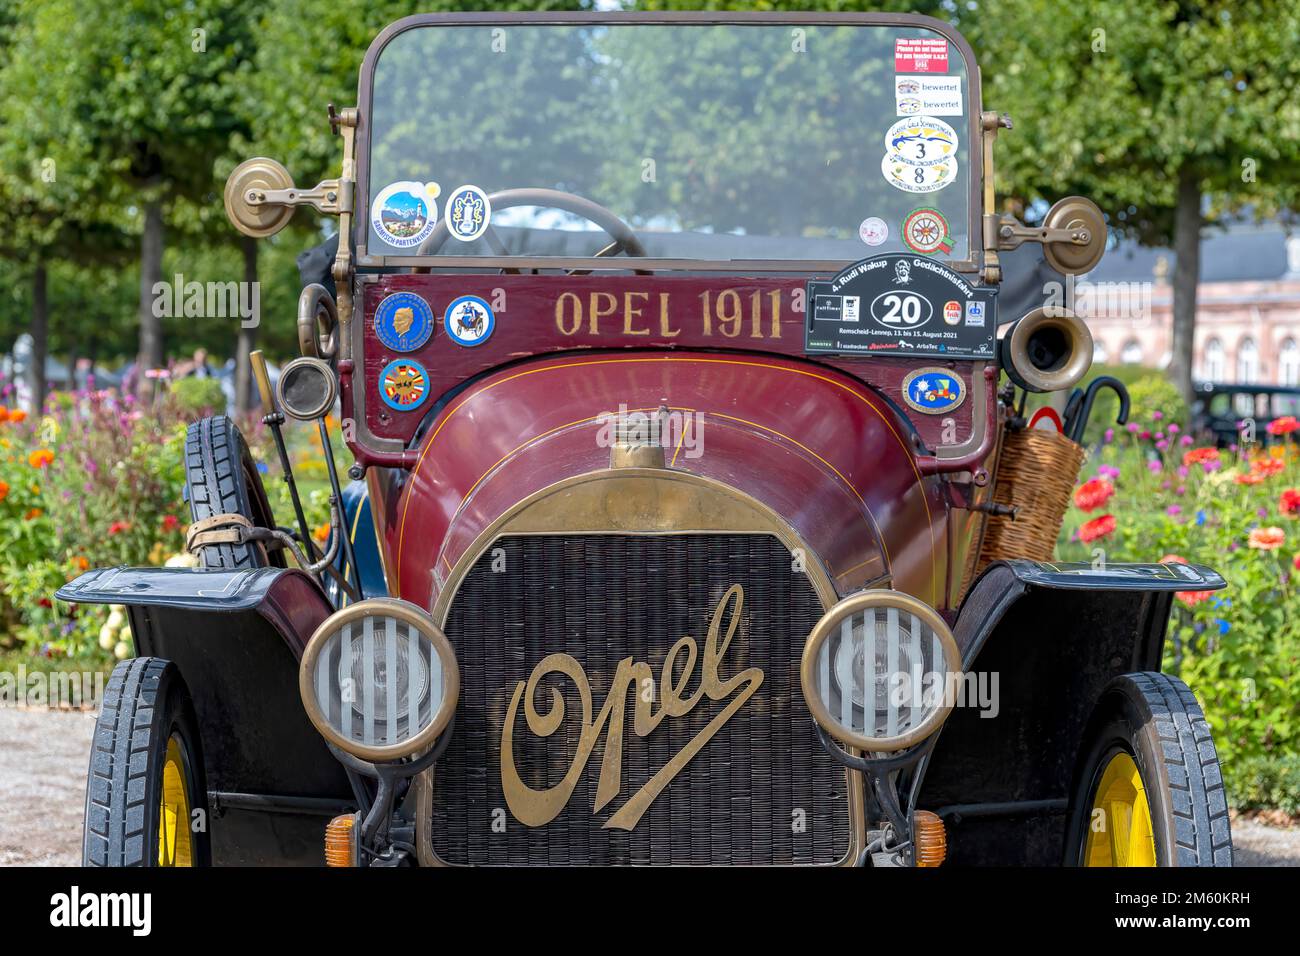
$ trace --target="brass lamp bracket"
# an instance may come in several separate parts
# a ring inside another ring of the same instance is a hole
[[[980,123],[982,134],[983,166],[982,196],[985,213],[982,218],[984,255],[981,277],[985,284],[996,285],[1001,281],[1002,273],[998,255],[999,244],[996,228],[998,217],[992,211],[995,206],[995,187],[993,149],[999,129],[1012,129],[1012,121],[1009,114],[985,111],[980,113]]]
[[[1086,225],[1080,224],[1075,228],[1047,228],[1026,226],[1009,216],[998,217],[997,229],[998,249],[1004,251],[1015,249],[1028,240],[1032,242],[1086,246],[1091,242],[1091,234]]]
[[[299,189],[295,187],[279,189],[249,188],[243,196],[248,206],[255,209],[261,206],[280,206],[291,207],[311,205],[321,212],[334,215],[353,211],[353,182],[336,179],[321,181],[316,187],[309,189]]]

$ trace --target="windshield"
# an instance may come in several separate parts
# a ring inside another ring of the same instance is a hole
[[[782,24],[527,24],[431,25],[406,29],[389,40],[375,62],[371,86],[369,154],[363,160],[364,218],[358,229],[369,256],[580,257],[625,253],[689,260],[856,260],[883,252],[922,252],[955,260],[968,259],[972,185],[969,79],[966,62],[955,45],[934,31],[910,26]]]

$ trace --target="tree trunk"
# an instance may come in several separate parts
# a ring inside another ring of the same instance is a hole
[[[251,414],[256,405],[252,395],[251,353],[256,347],[257,326],[251,323],[259,317],[255,316],[247,321],[241,317],[237,340],[234,380],[237,413],[242,416]],[[243,254],[245,287],[251,290],[257,281],[258,271],[258,240],[253,237],[242,237],[241,247]]]
[[[32,291],[33,297],[31,322],[32,348],[31,363],[29,369],[29,382],[31,407],[29,411],[36,416],[42,413],[47,390],[46,367],[48,352],[48,323],[47,270],[44,262],[39,262],[34,269]]]
[[[1200,238],[1202,222],[1200,183],[1198,175],[1187,167],[1179,172],[1174,227],[1174,245],[1175,263],[1172,282],[1173,304],[1173,319],[1170,376],[1189,406],[1193,400],[1192,383],[1197,296],[1200,271]]]
[[[141,245],[141,267],[139,317],[140,321],[139,344],[139,391],[141,395],[150,394],[152,381],[144,373],[150,369],[161,368],[165,363],[162,316],[155,313],[155,285],[161,281],[164,243],[164,226],[161,199],[152,199],[145,205],[143,231]]]

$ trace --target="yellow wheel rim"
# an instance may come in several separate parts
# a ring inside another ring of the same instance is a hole
[[[1094,793],[1084,854],[1084,865],[1090,867],[1153,867],[1157,865],[1152,819],[1145,788],[1139,771],[1130,755],[1121,751],[1114,755],[1106,766]]]
[[[186,787],[181,748],[178,737],[174,735],[169,740],[164,764],[160,808],[158,863],[160,867],[193,867],[193,850],[190,826],[191,806]]]

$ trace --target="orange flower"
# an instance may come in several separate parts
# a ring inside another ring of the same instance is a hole
[[[39,508],[32,508],[26,513],[25,518],[27,520],[33,520],[42,516],[44,512]]]
[[[1300,512],[1300,489],[1291,488],[1283,491],[1279,500],[1279,510],[1283,515],[1290,516],[1294,516]]]
[[[42,448],[30,453],[28,459],[32,468],[42,468],[52,462],[55,456],[51,450]]]
[[[2,502],[7,496],[10,490],[10,487],[8,483],[0,480],[0,502]]]
[[[1207,591],[1186,591],[1176,592],[1175,597],[1188,607],[1192,607],[1208,599],[1214,592],[1206,590]],[[1168,554],[1159,559],[1158,563],[1165,564],[1171,563],[1188,564],[1187,560],[1179,555]]]
[[[1213,447],[1204,447],[1190,450],[1183,455],[1183,463],[1186,467],[1195,464],[1203,464],[1207,462],[1218,462],[1220,458],[1218,449]]]
[[[315,528],[313,532],[313,537],[319,542],[324,543],[328,540],[331,529],[329,523],[324,523]]]
[[[1285,540],[1285,533],[1281,528],[1275,527],[1257,528],[1250,532],[1248,543],[1250,547],[1260,550],[1275,550],[1281,547]]]
[[[10,411],[7,406],[0,405],[0,423],[9,420],[10,416]]]
[[[1078,535],[1081,542],[1087,543],[1107,536],[1115,531],[1117,523],[1113,515],[1107,514],[1084,523],[1078,530]]]
[[[1257,459],[1251,463],[1251,473],[1266,477],[1278,474],[1284,470],[1285,464],[1280,460],[1271,458],[1267,459]]]
[[[1114,493],[1114,487],[1110,482],[1097,478],[1084,482],[1074,493],[1074,502],[1082,511],[1090,512],[1103,505]]]
[[[1266,476],[1262,474],[1252,472],[1245,474],[1238,474],[1234,476],[1234,482],[1243,485],[1255,485],[1261,483],[1265,480]]]
[[[78,555],[73,558],[72,562],[75,567],[82,571],[88,570],[89,566],[89,561],[83,556]]]
[[[1268,434],[1276,436],[1288,434],[1300,429],[1300,421],[1294,416],[1283,416],[1273,420],[1268,424],[1267,429]]]
[[[14,423],[20,423],[26,420],[27,412],[20,408],[19,408],[8,411],[7,418]]]

